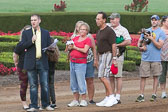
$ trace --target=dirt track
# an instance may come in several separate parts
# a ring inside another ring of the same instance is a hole
[[[73,99],[71,91],[70,92],[69,81],[67,80],[61,81],[57,81],[56,83],[55,90],[56,92],[58,109],[55,110],[55,112],[168,112],[168,98],[164,100],[160,98],[161,92],[159,88],[158,90],[157,97],[158,95],[157,101],[153,102],[150,102],[149,100],[151,96],[152,92],[152,78],[148,79],[146,85],[147,85],[145,89],[145,102],[139,103],[134,102],[139,94],[139,78],[137,77],[125,77],[123,83],[123,90],[121,98],[122,104],[115,105],[112,107],[106,108],[108,107],[97,107],[94,105],[90,105],[87,107],[67,107],[67,104]],[[1,85],[0,88],[0,112],[24,112],[21,105],[20,101],[19,92],[19,86],[17,83],[15,84]],[[97,103],[98,102],[102,100],[104,96],[104,88],[101,82],[96,78],[95,81],[95,95],[94,99]],[[27,95],[28,102],[30,102],[29,97],[29,89]]]

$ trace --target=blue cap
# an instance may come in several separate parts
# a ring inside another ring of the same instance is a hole
[[[152,19],[160,20],[160,17],[157,15],[152,15],[151,18]]]

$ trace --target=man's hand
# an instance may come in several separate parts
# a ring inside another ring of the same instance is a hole
[[[71,44],[69,46],[68,44],[68,49],[69,51],[73,49],[75,49],[73,48],[77,46]]]
[[[36,41],[37,37],[36,35],[33,35],[32,40],[33,43]]]
[[[116,59],[112,59],[112,65],[113,63],[116,68],[118,66],[117,61]]]
[[[141,46],[143,47],[138,47],[141,52],[143,52],[147,50],[146,46]]]

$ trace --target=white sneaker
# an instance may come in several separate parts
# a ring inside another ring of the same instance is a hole
[[[53,109],[50,105],[45,108],[47,111],[54,111],[54,107]]]
[[[79,106],[79,102],[77,100],[73,100],[69,105],[68,103],[68,107]]]
[[[110,107],[118,103],[118,102],[114,96],[110,96],[108,99],[108,101],[103,105],[106,107]]]
[[[88,105],[86,100],[81,100],[80,105],[82,107],[86,107]]]
[[[33,112],[38,110],[34,108],[29,108],[31,109],[27,109],[27,112]]]
[[[54,108],[53,108],[49,106],[48,106],[45,108],[40,107],[39,110],[42,111],[46,110],[49,111],[54,111]]]
[[[96,102],[96,106],[104,106],[106,102],[107,102],[109,97],[106,96],[101,102],[97,103]]]
[[[162,94],[161,98],[163,99],[167,98],[166,92],[162,92]]]

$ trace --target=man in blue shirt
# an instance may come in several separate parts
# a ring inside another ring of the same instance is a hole
[[[136,101],[137,102],[141,102],[145,101],[144,97],[144,93],[146,78],[148,78],[151,74],[153,77],[153,93],[151,98],[150,101],[155,101],[156,99],[156,95],[158,83],[158,76],[161,75],[162,68],[161,63],[161,59],[160,55],[161,53],[161,49],[163,45],[164,41],[166,37],[165,33],[161,30],[159,26],[160,20],[159,16],[157,15],[153,15],[151,18],[151,24],[152,26],[145,31],[149,32],[151,33],[147,33],[141,34],[141,36],[138,42],[138,46],[140,51],[142,51],[141,63],[140,68],[140,78],[141,76],[140,83],[140,94]],[[144,38],[149,39],[151,42],[147,44],[144,44],[140,45]]]

